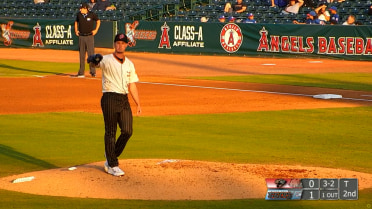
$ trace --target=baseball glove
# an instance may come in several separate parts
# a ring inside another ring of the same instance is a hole
[[[100,54],[96,54],[94,55],[90,55],[87,59],[87,63],[91,63],[95,65],[98,65],[103,58],[104,57]]]

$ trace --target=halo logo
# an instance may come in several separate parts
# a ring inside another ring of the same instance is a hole
[[[42,42],[41,35],[41,27],[38,22],[33,28],[33,29],[35,32],[35,33],[33,37],[33,43],[32,45],[33,47],[36,46],[44,47],[43,40]]]
[[[229,53],[233,53],[239,50],[240,46],[241,46],[243,41],[243,37],[242,32],[239,26],[233,23],[228,23],[230,24],[226,24],[222,29],[220,35],[220,42],[222,47],[225,51]]]
[[[171,49],[169,37],[168,31],[169,33],[170,28],[166,23],[165,21],[163,26],[161,26],[161,28],[162,34],[160,40],[158,48],[163,48],[165,45],[166,49]]]

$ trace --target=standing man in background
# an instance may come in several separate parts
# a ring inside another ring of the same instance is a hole
[[[80,12],[77,15],[75,22],[75,33],[79,38],[79,46],[80,66],[79,71],[76,77],[85,77],[84,72],[85,70],[86,52],[89,56],[94,54],[94,35],[96,35],[100,26],[100,21],[98,16],[94,13],[88,10],[88,6],[87,3],[83,3],[80,8]],[[90,66],[90,73],[92,77],[96,77],[96,71],[94,66]],[[95,22],[95,28],[93,27]]]
[[[132,135],[133,129],[132,127],[133,121],[132,111],[128,99],[128,94],[130,94],[137,106],[136,113],[138,116],[141,112],[141,108],[136,84],[139,80],[133,63],[124,55],[129,41],[127,35],[120,33],[115,36],[114,43],[114,53],[103,56],[98,54],[88,57],[88,63],[101,68],[102,72],[102,90],[103,94],[101,100],[101,107],[104,119],[105,129],[105,134],[104,138],[105,146],[105,153],[106,161],[104,164],[105,171],[110,174],[116,176],[121,176],[125,174],[119,167],[119,163],[118,158],[122,153],[128,141]],[[116,134],[118,125],[121,133],[120,135],[116,140]]]
[[[100,10],[101,11],[112,10],[116,10],[116,7],[108,0],[98,0],[96,4],[94,5],[93,10],[94,11]]]
[[[235,4],[233,4],[229,2],[226,3],[224,10],[224,12],[232,13],[233,12],[241,13],[245,11],[246,11],[247,6],[245,2],[242,1],[244,0],[237,0]]]

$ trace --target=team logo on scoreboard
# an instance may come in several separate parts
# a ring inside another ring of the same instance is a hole
[[[229,53],[233,53],[239,50],[240,46],[242,45],[243,39],[242,31],[239,26],[233,23],[228,23],[230,24],[226,24],[222,29],[220,35],[220,42],[222,47],[225,51]]]
[[[264,180],[266,180],[267,188],[268,188],[267,193],[265,199],[268,200],[297,200],[301,199],[302,195],[302,187],[303,189],[302,183],[300,179],[290,179],[278,178],[276,179],[270,178],[266,179]]]

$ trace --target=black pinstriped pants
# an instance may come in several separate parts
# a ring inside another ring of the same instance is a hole
[[[133,120],[132,113],[128,99],[127,95],[115,93],[107,92],[109,93],[103,93],[101,100],[101,108],[103,113],[105,126],[105,134],[104,138],[105,146],[105,151],[107,160],[110,167],[118,166],[118,158],[122,153],[129,139],[132,135],[132,124]],[[117,140],[116,139],[117,126],[119,126],[121,133]]]

